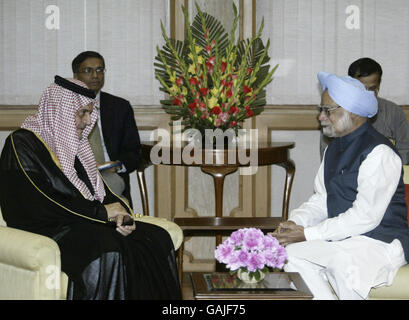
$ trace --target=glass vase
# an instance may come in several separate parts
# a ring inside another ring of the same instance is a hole
[[[253,276],[251,278],[250,273],[251,272],[241,269],[239,269],[237,275],[240,280],[246,283],[251,284],[257,283],[262,281],[265,277],[266,273],[260,270],[258,270],[255,272],[253,272]],[[258,275],[255,274],[259,273],[258,274]]]

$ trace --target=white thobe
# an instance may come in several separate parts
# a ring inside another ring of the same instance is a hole
[[[285,267],[286,272],[299,272],[307,284],[316,299],[330,299],[334,297],[328,285],[328,280],[339,299],[366,299],[371,288],[383,285],[390,285],[399,268],[406,263],[401,242],[397,239],[388,243],[361,235],[374,229],[379,225],[399,183],[402,167],[401,159],[391,148],[385,145],[377,145],[362,163],[359,169],[358,177],[357,196],[351,208],[335,217],[328,219],[327,210],[327,197],[324,180],[324,167],[325,155],[315,179],[313,196],[298,208],[290,212],[289,219],[299,225],[303,226],[305,235],[307,241],[292,244],[287,246],[288,262]]]

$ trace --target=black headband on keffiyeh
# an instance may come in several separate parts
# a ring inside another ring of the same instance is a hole
[[[57,75],[55,77],[55,81],[54,81],[56,84],[69,90],[77,93],[90,98],[95,99],[96,95],[95,92],[89,89],[83,87],[72,82]]]

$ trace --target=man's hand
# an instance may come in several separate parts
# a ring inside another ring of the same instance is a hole
[[[119,202],[115,202],[115,203],[105,205],[106,211],[107,209],[108,220],[117,222],[116,223],[116,230],[124,236],[126,236],[132,233],[136,228],[135,224],[122,226],[124,219],[133,219]]]
[[[293,243],[299,242],[306,241],[306,240],[304,232],[304,227],[300,226],[296,224],[292,221],[287,221],[279,224],[278,228],[272,233],[269,233],[273,236],[278,240],[281,245],[286,246]]]

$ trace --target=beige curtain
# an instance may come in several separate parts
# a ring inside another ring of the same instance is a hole
[[[377,60],[382,66],[384,73],[381,87],[380,96],[390,99],[399,104],[409,104],[409,19],[409,2],[405,0],[279,0],[257,0],[256,10],[257,14],[257,27],[264,15],[265,27],[263,34],[264,39],[270,38],[271,42],[270,55],[272,64],[280,63],[274,82],[267,88],[268,104],[314,104],[319,102],[318,84],[316,74],[320,71],[326,71],[340,74],[346,74],[350,63],[359,58],[366,56]],[[359,22],[353,19],[357,9]]]
[[[12,0],[0,0],[0,104],[23,105],[37,104],[40,96],[45,87],[52,82],[55,74],[67,77],[72,77],[71,61],[80,51],[91,50],[100,52],[105,57],[107,70],[104,90],[123,97],[130,100],[133,105],[158,105],[162,95],[159,90],[159,84],[154,77],[153,58],[156,54],[156,45],[163,45],[160,27],[160,20],[168,27],[169,17],[168,1],[164,0],[147,1],[141,0]],[[55,7],[59,12],[59,21],[51,20],[55,15]],[[59,22],[59,28],[52,28],[57,26]]]

